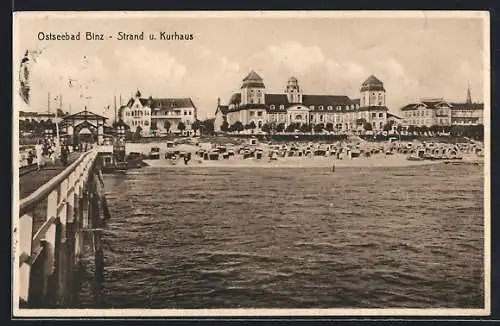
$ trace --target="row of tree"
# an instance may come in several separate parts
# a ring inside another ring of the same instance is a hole
[[[191,129],[194,131],[195,135],[198,133],[202,135],[210,135],[214,134],[214,125],[213,120],[209,119],[203,121],[195,120],[191,125]],[[112,126],[115,130],[119,124],[120,125],[124,126],[125,130],[130,130],[130,126],[129,126],[121,120],[120,121],[114,122]],[[172,123],[167,120],[163,122],[163,129],[169,132],[171,131]],[[138,125],[134,134],[133,138],[140,138],[141,136],[142,128]],[[177,129],[182,132],[187,129],[186,124],[181,121],[177,125]],[[150,130],[154,132],[158,130],[158,125],[156,121],[151,122]]]
[[[484,137],[484,127],[482,124],[476,125],[460,125],[446,126],[434,125],[430,127],[424,126],[410,126],[406,127],[398,126],[394,129],[394,121],[388,121],[383,127],[383,131],[389,132],[394,131],[399,134],[404,133],[421,135],[425,135],[445,133],[454,136],[481,139]],[[334,125],[330,123],[307,124],[293,123],[287,126],[283,123],[266,123],[261,126],[260,130],[266,133],[283,132],[293,132],[298,131],[304,133],[312,133],[310,132],[320,133],[324,131],[331,132],[335,130]],[[230,126],[225,120],[221,127],[221,131],[226,132],[240,132],[244,130],[250,130],[254,131],[257,127],[253,121],[245,125],[241,122],[237,121]],[[363,119],[356,121],[357,126],[365,131],[372,131],[374,126]]]
[[[46,130],[50,129],[51,130],[55,130],[56,126],[52,119],[42,120],[38,121],[33,119],[27,119],[25,120],[19,120],[19,129],[21,132],[37,134],[43,134]]]

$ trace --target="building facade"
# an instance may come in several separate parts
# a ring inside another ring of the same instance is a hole
[[[440,126],[463,125],[475,125],[484,124],[483,118],[484,108],[483,103],[475,103],[471,102],[470,87],[467,91],[467,98],[465,102],[461,103],[457,103],[445,101],[443,98],[422,100],[416,103],[412,103],[404,106],[400,110],[403,116],[403,126],[425,126],[430,127],[434,125]]]
[[[139,90],[134,97],[130,99],[126,105],[121,107],[119,113],[119,118],[127,124],[132,132],[136,132],[139,126],[142,136],[158,134],[160,135],[170,133],[186,135],[193,135],[192,125],[197,118],[197,109],[191,98],[151,98],[142,98]]]
[[[264,124],[278,125],[282,124],[286,127],[292,124],[326,125],[330,123],[335,131],[347,132],[359,130],[366,123],[371,123],[373,130],[382,130],[387,120],[387,109],[385,101],[385,90],[382,82],[372,75],[360,87],[360,99],[352,99],[344,95],[316,95],[303,93],[298,80],[294,77],[290,77],[287,82],[283,93],[279,94],[267,93],[263,79],[252,70],[243,80],[240,91],[232,95],[227,106],[217,103],[215,131],[219,131],[224,121],[230,125],[241,122],[244,126],[253,122],[259,131]]]

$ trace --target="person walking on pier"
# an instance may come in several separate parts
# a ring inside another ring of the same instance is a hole
[[[43,148],[42,144],[39,143],[35,145],[36,159],[37,166],[37,170],[40,171],[41,167],[43,162],[42,163],[43,152]]]
[[[64,145],[61,148],[61,161],[63,165],[63,166],[67,166],[68,162],[68,146],[66,144],[62,144]]]

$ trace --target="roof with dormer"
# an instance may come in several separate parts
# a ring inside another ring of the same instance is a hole
[[[312,111],[321,111],[320,109],[321,105],[325,111],[330,106],[335,108],[339,105],[344,112],[347,106],[359,104],[352,100],[348,96],[340,95],[302,95],[302,103],[295,103],[289,102],[286,94],[273,94],[271,93],[265,94],[265,104],[253,104],[241,105],[241,93],[234,93],[231,97],[228,104],[229,106],[233,105],[237,107],[230,109],[233,111],[249,108],[260,108],[265,106],[269,109],[273,105],[274,107],[273,112],[286,111],[286,109],[294,105],[300,104],[309,107],[313,106]]]
[[[404,106],[399,111],[406,111],[417,110],[419,106],[424,106],[429,109],[440,109],[439,104],[444,104],[448,106],[452,110],[483,110],[484,108],[483,103],[465,103],[467,102],[459,103],[452,103],[441,99],[437,100],[425,100],[415,103],[411,103]]]

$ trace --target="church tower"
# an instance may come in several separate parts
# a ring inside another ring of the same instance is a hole
[[[265,96],[265,86],[262,78],[253,70],[243,79],[243,83],[241,87],[241,105],[252,104],[260,104],[264,105],[265,104],[264,100]]]
[[[287,98],[289,103],[302,103],[302,95],[298,82],[297,78],[296,78],[292,76],[288,80],[285,92],[287,94]]]
[[[468,105],[472,104],[471,93],[470,87],[470,83],[468,83],[467,93],[466,104],[470,104]]]
[[[360,89],[361,96],[360,101],[360,107],[381,106],[386,106],[385,89],[383,83],[377,78],[372,74],[362,85]]]

